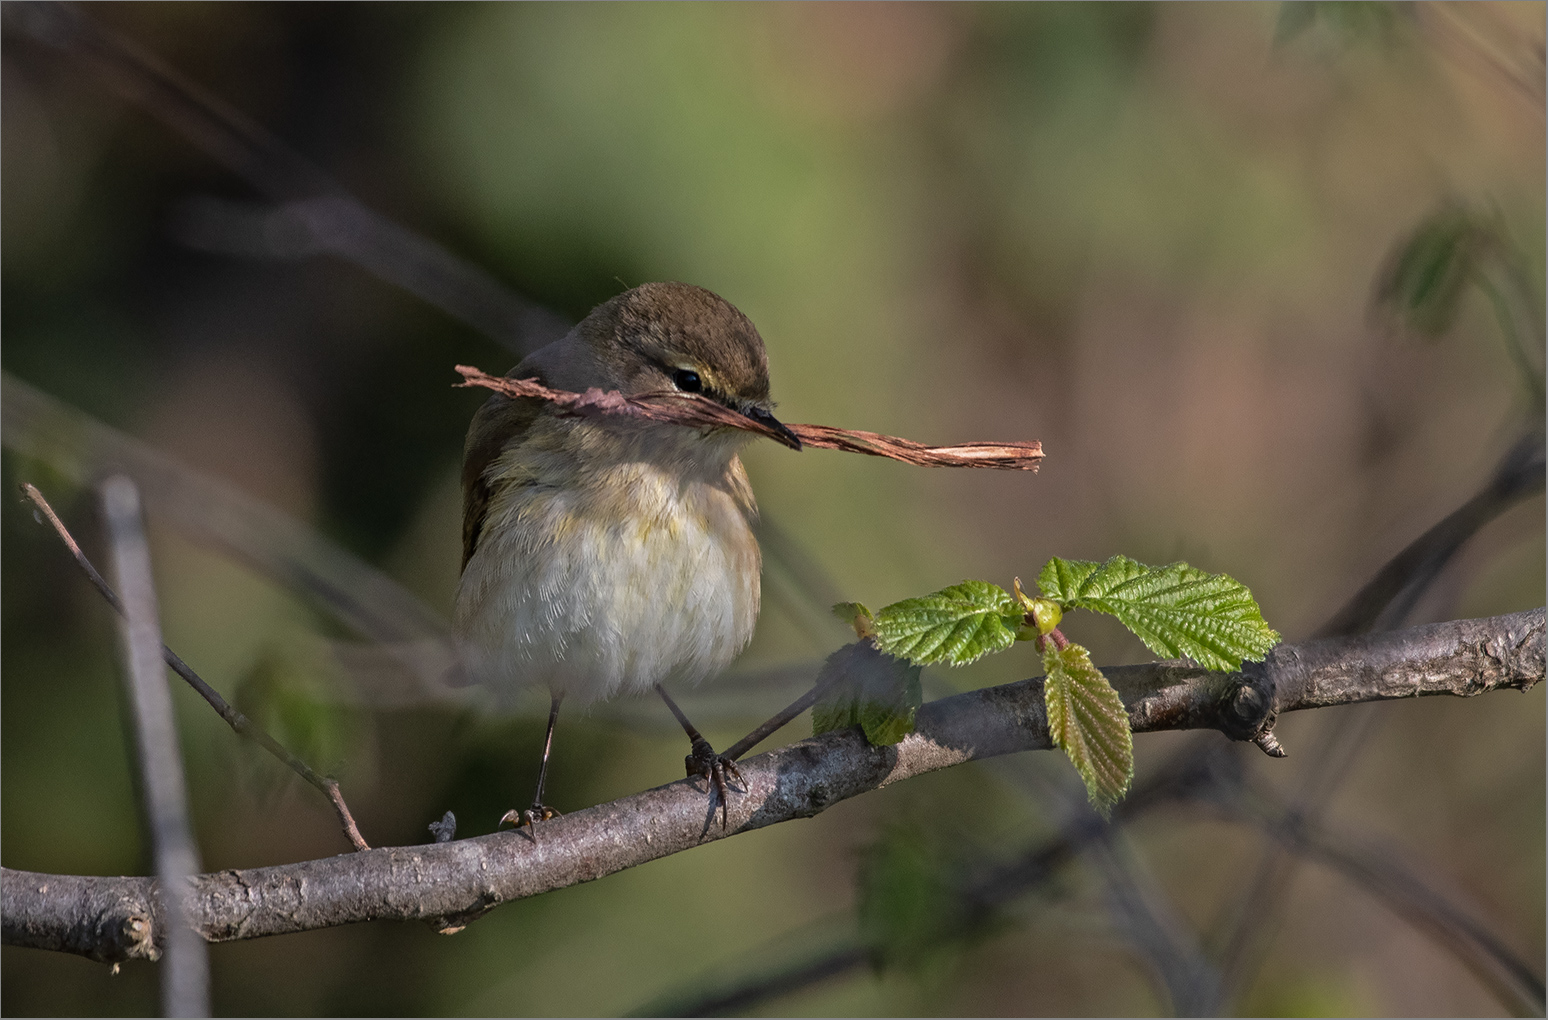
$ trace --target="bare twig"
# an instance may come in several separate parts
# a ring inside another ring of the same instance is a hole
[[[1543,490],[1545,473],[1543,432],[1532,430],[1520,437],[1503,456],[1488,481],[1472,497],[1399,552],[1317,631],[1320,637],[1348,635],[1401,623],[1432,581],[1466,541],[1485,525],[1521,501]]]
[[[946,698],[920,707],[916,731],[894,746],[871,746],[857,729],[830,732],[750,759],[741,765],[747,791],[731,803],[729,828],[704,827],[704,792],[689,779],[547,821],[538,846],[509,831],[445,844],[376,850],[276,867],[223,872],[199,877],[200,932],[213,942],[252,938],[376,919],[427,920],[442,928],[466,923],[502,903],[595,879],[732,834],[818,813],[835,803],[908,778],[976,759],[1049,747],[1041,677]],[[1526,689],[1544,679],[1544,611],[1539,609],[1485,620],[1460,621],[1360,638],[1281,646],[1264,667],[1280,696],[1279,711],[1420,695],[1470,695],[1507,687]],[[110,957],[135,952],[139,943],[121,934],[132,922],[155,924],[150,879],[106,879],[40,875],[0,871],[0,914],[6,942]],[[1108,669],[1128,708],[1133,729],[1239,728],[1237,692],[1252,680],[1239,674],[1212,674],[1179,662]]]
[[[480,269],[366,208],[323,170],[231,106],[132,41],[91,18],[80,8],[63,2],[4,6],[5,22],[40,43],[67,52],[98,74],[117,95],[137,104],[269,198],[282,204],[265,226],[270,233],[302,234],[301,241],[354,262],[382,279],[406,289],[521,354],[563,333],[567,325],[556,314],[516,295]]]
[[[1247,787],[1220,790],[1235,819],[1256,822],[1290,852],[1331,866],[1459,959],[1501,1003],[1521,1016],[1542,1016],[1545,1008],[1545,983],[1535,970],[1488,928],[1424,880],[1395,849],[1326,827],[1288,805],[1282,805],[1263,783]]]
[[[335,780],[318,774],[235,708],[167,646],[161,644],[161,655],[165,662],[197,692],[238,735],[255,741],[326,796],[335,810],[344,833],[357,850],[368,850]],[[22,491],[47,520],[92,584],[120,616],[126,615],[124,604],[91,563],[71,534],[38,489],[29,483],[23,483]]]
[[[137,481],[148,513],[174,524],[191,540],[216,549],[304,597],[358,635],[372,640],[422,687],[441,687],[459,663],[448,623],[403,586],[292,517],[226,483],[210,477],[5,373],[0,372],[0,436],[7,448],[46,463],[79,485],[111,471],[123,472]]]
[[[336,256],[417,297],[501,344],[520,356],[564,335],[571,328],[568,319],[514,293],[480,267],[461,259],[437,243],[372,210],[352,196],[343,193],[286,202],[271,208],[208,198],[185,202],[175,228],[182,241],[200,250],[282,259],[300,259],[326,254]]]
[[[533,380],[495,377],[470,366],[457,365],[455,370],[465,378],[461,386],[480,386],[512,398],[534,398],[546,401],[568,413],[578,415],[602,414],[632,416],[691,427],[730,427],[777,439],[779,431],[700,395],[680,392],[656,392],[632,395],[592,388],[582,393],[552,389]],[[870,432],[839,429],[821,425],[792,424],[786,427],[806,445],[878,456],[920,466],[976,467],[1036,471],[1043,457],[1041,444],[1037,441],[1010,443],[977,442],[941,447],[928,446],[905,439]]]
[[[1513,88],[1541,109],[1545,105],[1544,50],[1541,40],[1523,37],[1512,25],[1504,24],[1486,5],[1458,3],[1452,0],[1412,5],[1420,25],[1442,49],[1449,50],[1453,56],[1482,69]]]
[[[105,482],[101,491],[103,512],[112,547],[115,571],[124,594],[121,623],[129,701],[132,707],[147,822],[156,864],[162,916],[166,918],[164,955],[167,964],[162,983],[163,1012],[168,1017],[209,1016],[208,950],[191,926],[190,879],[201,870],[188,814],[187,793],[170,691],[166,682],[156,594],[137,492],[131,480],[116,475]]]
[[[1530,429],[1506,452],[1487,481],[1474,496],[1399,552],[1317,632],[1323,636],[1352,635],[1399,625],[1464,544],[1483,527],[1518,502],[1542,490],[1544,483],[1543,433]],[[1221,1009],[1247,987],[1268,950],[1277,915],[1298,862],[1285,835],[1264,847],[1259,864],[1223,921],[1218,938],[1221,974],[1209,1012]],[[1300,789],[1285,811],[1281,825],[1287,829],[1316,825],[1338,785],[1352,772],[1352,763],[1378,719],[1368,706],[1333,718],[1320,740]]]

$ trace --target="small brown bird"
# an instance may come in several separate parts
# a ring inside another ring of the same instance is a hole
[[[751,639],[759,608],[761,555],[752,527],[758,510],[738,453],[751,434],[732,428],[699,429],[623,416],[565,417],[544,401],[493,396],[476,412],[467,437],[462,478],[464,495],[463,570],[454,617],[468,664],[480,680],[507,698],[522,687],[542,687],[551,695],[551,710],[533,806],[502,818],[522,825],[554,816],[542,797],[560,702],[588,704],[626,693],[658,690],[692,740],[688,771],[712,779],[724,803],[726,771],[737,773],[694,729],[661,686],[666,681],[696,683],[723,670]],[[665,391],[695,392],[775,429],[785,444],[799,450],[801,442],[773,417],[765,347],[754,325],[732,305],[704,288],[678,283],[648,283],[598,306],[565,337],[533,353],[508,374],[574,392],[594,387],[631,394]]]

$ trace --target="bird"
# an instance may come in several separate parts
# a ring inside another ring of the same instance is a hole
[[[731,427],[700,428],[619,415],[573,416],[538,398],[495,395],[478,409],[468,429],[463,458],[463,563],[453,618],[466,666],[505,703],[525,688],[538,688],[550,694],[550,712],[532,805],[506,812],[500,821],[534,827],[558,814],[543,799],[560,704],[582,707],[622,695],[658,692],[690,739],[685,771],[712,781],[725,817],[727,774],[741,781],[733,762],[715,753],[666,692],[667,682],[694,684],[723,671],[751,640],[760,605],[761,554],[755,531],[758,509],[739,454],[752,433]],[[751,320],[729,302],[703,287],[674,281],[638,285],[597,306],[564,337],[528,355],[506,375],[562,390],[697,394],[759,423],[781,443],[799,451],[800,439],[774,417],[765,344]]]

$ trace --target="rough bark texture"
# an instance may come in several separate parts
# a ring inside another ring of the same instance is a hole
[[[197,928],[211,941],[231,941],[379,919],[420,920],[453,930],[500,904],[597,878],[728,835],[815,814],[834,803],[910,777],[978,758],[1049,747],[1041,677],[943,699],[921,707],[915,732],[893,747],[871,747],[857,730],[827,733],[741,762],[748,790],[733,797],[725,830],[700,781],[681,781],[541,823],[536,843],[524,829],[447,843],[375,850],[275,867],[225,871],[198,877],[192,911]],[[1213,727],[1241,740],[1262,735],[1278,712],[1425,695],[1473,695],[1505,686],[1526,690],[1544,678],[1544,610],[1536,610],[1483,620],[1458,621],[1369,636],[1284,645],[1247,673],[1216,673],[1176,661],[1104,670],[1127,704],[1135,732]],[[161,926],[152,879],[55,876],[2,869],[0,873],[0,912],[5,943],[78,953],[102,961],[157,957]]]

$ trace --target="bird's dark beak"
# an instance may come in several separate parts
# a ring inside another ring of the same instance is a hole
[[[755,406],[743,412],[746,417],[773,431],[772,438],[790,448],[798,451],[802,449],[801,440],[786,426],[780,422],[767,410]]]

